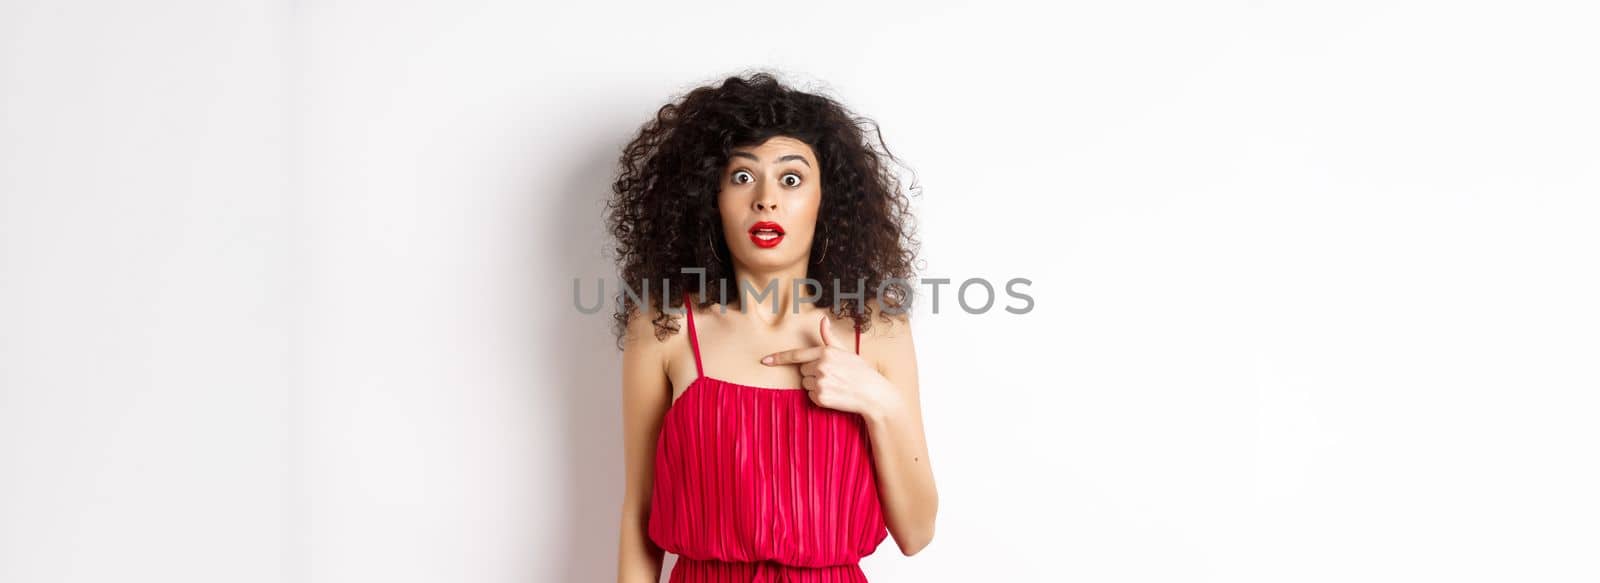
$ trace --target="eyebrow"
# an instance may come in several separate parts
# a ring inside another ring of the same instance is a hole
[[[810,168],[811,166],[804,156],[797,154],[788,154],[778,158],[775,162],[782,162],[792,160],[796,160],[800,161]],[[732,155],[736,157],[744,157],[760,163],[760,159],[752,153],[742,150],[733,152]]]

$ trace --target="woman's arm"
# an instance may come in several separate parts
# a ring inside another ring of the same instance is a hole
[[[886,522],[903,554],[910,557],[923,549],[933,539],[938,503],[938,496],[929,458],[922,418],[917,366],[909,319],[906,315],[889,315],[896,320],[889,326],[873,326],[869,335],[879,372],[892,386],[883,399],[863,413],[868,426]]]
[[[665,552],[648,539],[647,530],[653,475],[654,451],[661,421],[671,401],[671,385],[665,370],[664,343],[656,339],[651,314],[635,311],[624,339],[622,382],[622,406],[626,488],[621,508],[617,583],[658,583]]]

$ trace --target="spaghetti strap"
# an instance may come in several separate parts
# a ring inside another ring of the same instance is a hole
[[[860,337],[861,329],[859,323],[854,325],[855,331],[855,353],[859,355],[860,353]]]
[[[686,290],[684,294],[684,306],[687,318],[687,326],[697,372],[697,378],[704,376],[694,320],[693,313],[694,305],[689,294]]]

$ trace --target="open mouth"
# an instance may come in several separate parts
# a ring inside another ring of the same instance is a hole
[[[783,228],[777,223],[769,221],[762,221],[756,223],[750,227],[749,234],[753,243],[758,246],[764,248],[770,248],[779,244],[782,240],[785,234]]]

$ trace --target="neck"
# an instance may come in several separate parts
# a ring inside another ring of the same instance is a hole
[[[736,264],[734,268],[734,284],[738,289],[729,291],[737,295],[742,312],[771,324],[777,324],[799,311],[797,304],[796,281],[802,285],[798,291],[803,294],[816,291],[805,284],[804,279],[807,275],[806,266],[801,264],[773,269],[758,269]]]

